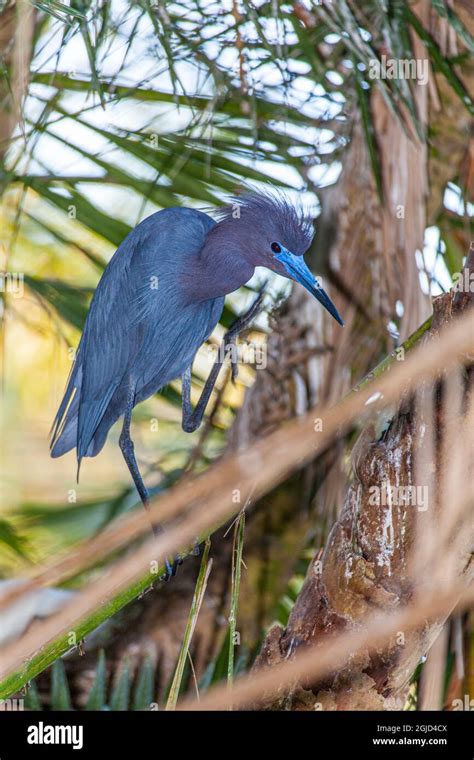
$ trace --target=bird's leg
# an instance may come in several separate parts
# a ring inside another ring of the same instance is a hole
[[[217,379],[218,375],[223,363],[221,359],[217,358],[213,366],[211,372],[206,382],[200,398],[194,410],[191,403],[191,365],[186,369],[182,376],[182,402],[183,406],[182,421],[182,427],[185,432],[194,432],[201,424],[204,412]]]
[[[255,300],[246,313],[240,316],[231,326],[225,336],[221,347],[224,357],[228,346],[235,346],[237,337],[251,324],[256,315],[260,312],[265,292],[266,283],[263,284]],[[234,383],[238,373],[238,360],[234,359],[230,351],[232,379]]]
[[[216,382],[220,370],[223,364],[228,346],[234,345],[237,337],[252,321],[260,309],[264,295],[264,286],[260,291],[257,298],[247,312],[236,320],[229,329],[224,338],[218,351],[218,355],[207,379],[198,402],[194,410],[191,403],[191,365],[186,369],[182,376],[182,402],[183,406],[182,427],[185,432],[193,432],[198,428],[202,421],[206,407]],[[232,372],[232,378],[235,379],[237,375],[237,361],[231,354]]]
[[[119,441],[119,445],[144,507],[149,515],[149,497],[148,492],[143,482],[136,460],[134,452],[134,445],[130,435],[130,429],[132,412],[134,404],[135,390],[131,387],[128,396],[123,425]],[[165,564],[166,571],[163,579],[168,580],[175,575],[178,566],[182,560],[178,557],[171,564],[167,558]],[[156,539],[162,531],[162,527],[155,525],[151,520],[151,528]]]
[[[134,452],[134,445],[130,435],[131,418],[134,402],[135,393],[133,388],[131,388],[127,399],[127,406],[125,411],[123,425],[119,441],[119,445],[142,502],[147,511],[149,508],[149,497],[148,492],[143,482],[136,460]],[[152,530],[155,532],[155,525]]]

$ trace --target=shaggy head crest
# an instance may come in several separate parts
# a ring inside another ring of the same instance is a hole
[[[232,198],[227,205],[217,210],[216,215],[217,226],[225,229],[227,234],[231,235],[230,243],[233,235],[241,241],[244,236],[248,242],[253,237],[255,243],[266,246],[272,242],[277,241],[296,255],[302,255],[309,249],[314,233],[312,222],[303,212],[302,208],[295,205],[281,192],[273,191],[271,192],[251,192]]]

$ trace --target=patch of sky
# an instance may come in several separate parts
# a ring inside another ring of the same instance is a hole
[[[463,216],[466,214],[469,216],[474,216],[474,204],[470,202],[465,203],[463,198],[461,189],[453,183],[449,181],[444,193],[443,201],[445,208],[459,215]]]

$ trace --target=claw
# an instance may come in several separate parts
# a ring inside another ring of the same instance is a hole
[[[183,564],[184,560],[179,554],[173,561],[172,564],[167,558],[165,561],[165,573],[159,579],[164,582],[169,582],[172,578],[176,576],[179,566]]]
[[[173,577],[173,567],[168,559],[166,559],[165,562],[165,573],[161,576],[160,577],[160,581],[167,582]]]

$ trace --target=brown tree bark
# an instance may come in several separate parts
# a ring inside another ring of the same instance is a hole
[[[373,424],[366,426],[352,452],[353,481],[349,487],[341,513],[330,534],[322,559],[316,556],[310,567],[303,587],[285,629],[275,627],[271,629],[255,664],[256,668],[269,667],[293,655],[300,646],[326,644],[335,633],[356,628],[374,611],[390,611],[409,602],[413,593],[413,553],[420,551],[414,540],[428,530],[436,531],[440,513],[455,506],[448,501],[443,503],[443,487],[438,480],[443,454],[445,430],[448,420],[462,434],[462,418],[449,420],[447,392],[444,385],[439,385],[436,396],[434,456],[427,463],[437,476],[431,494],[430,510],[421,517],[419,511],[402,503],[384,504],[372,499],[373,489],[383,483],[396,484],[400,488],[417,485],[424,446],[428,445],[426,428],[429,423],[424,413],[431,403],[431,386],[420,389],[416,410],[407,398],[382,437]],[[448,609],[444,618],[429,622],[413,632],[402,633],[384,649],[362,651],[351,657],[347,666],[324,682],[306,685],[270,706],[278,709],[284,703],[287,709],[320,709],[341,710],[402,709],[407,696],[410,680],[417,664],[435,640],[449,614]],[[470,582],[473,577],[474,518],[471,511],[460,515],[454,526],[452,553],[455,574]],[[455,290],[435,300],[434,321],[427,340],[459,312],[474,306],[474,293],[457,294]],[[466,398],[472,401],[474,373],[470,365],[463,391],[465,401],[458,409],[466,408]],[[466,450],[463,471],[472,476],[472,447]],[[431,580],[422,575],[420,580],[421,588]],[[470,269],[474,273],[474,251],[470,257]],[[421,566],[420,571],[433,572]]]
[[[0,164],[2,164],[5,153],[8,148],[10,139],[17,124],[22,122],[21,104],[26,93],[29,80],[30,64],[32,52],[32,44],[36,18],[36,10],[30,3],[21,0],[17,2],[8,2],[5,7],[0,13],[0,56],[5,74],[0,77],[0,109],[2,116],[0,120]]]

